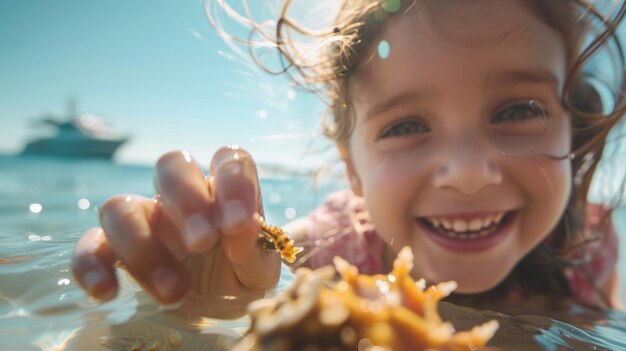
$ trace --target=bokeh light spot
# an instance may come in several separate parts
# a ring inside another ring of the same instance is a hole
[[[37,203],[33,203],[29,205],[29,211],[35,214],[36,214],[40,213],[43,209],[43,207],[41,204]]]
[[[271,193],[269,197],[269,203],[274,204],[278,204],[282,201],[282,197],[281,197],[280,193],[273,192],[275,193]]]
[[[381,6],[386,12],[390,13],[394,13],[401,9],[401,0],[385,0],[381,2]]]
[[[289,219],[294,219],[297,214],[296,210],[292,207],[288,207],[290,208],[286,208],[284,213],[286,218]]]
[[[390,47],[389,43],[385,40],[381,40],[378,45],[377,49],[378,55],[383,60],[388,58],[390,54]]]
[[[90,206],[90,202],[88,199],[82,198],[78,200],[77,205],[81,210],[87,210]]]

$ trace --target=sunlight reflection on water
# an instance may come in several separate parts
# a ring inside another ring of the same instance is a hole
[[[69,261],[75,243],[81,232],[97,223],[97,208],[108,196],[120,192],[131,192],[151,196],[152,174],[149,168],[117,165],[106,163],[67,163],[59,161],[30,161],[14,160],[0,160],[4,169],[11,170],[0,174],[0,256],[0,296],[0,334],[2,350],[127,349],[140,342],[149,335],[152,341],[159,340],[162,349],[173,348],[179,337],[186,349],[228,350],[245,330],[249,322],[247,318],[225,321],[206,318],[192,321],[177,320],[148,298],[126,274],[122,274],[120,295],[112,302],[100,304],[88,299],[75,283],[69,268]],[[596,311],[573,305],[557,314],[549,315],[550,306],[538,300],[535,315],[509,315],[487,311],[476,311],[444,303],[441,308],[444,318],[451,320],[459,330],[490,318],[497,318],[502,326],[494,341],[498,345],[521,350],[613,350],[626,349],[626,314],[614,311]],[[331,187],[311,192],[306,181],[286,179],[262,179],[268,218],[278,224],[284,224],[291,218],[305,214],[320,202]],[[622,230],[626,229],[626,211],[620,210],[616,224]],[[291,281],[291,273],[284,268],[278,291]],[[220,303],[237,303],[236,299],[223,298]]]

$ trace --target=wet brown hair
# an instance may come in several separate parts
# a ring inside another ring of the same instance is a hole
[[[564,276],[564,269],[577,265],[584,265],[586,261],[568,259],[573,250],[584,250],[590,239],[582,235],[584,213],[592,177],[602,157],[606,140],[612,128],[621,120],[626,108],[624,81],[624,57],[615,31],[626,13],[626,5],[619,1],[606,1],[602,7],[595,0],[523,0],[524,4],[543,21],[562,36],[568,55],[568,74],[562,94],[562,104],[570,112],[572,124],[572,165],[574,185],[572,196],[549,244],[540,245],[518,264],[508,278],[490,294],[505,293],[514,284],[519,284],[531,292],[571,295]],[[294,83],[319,95],[328,106],[328,113],[323,122],[324,134],[339,145],[345,145],[354,127],[354,118],[347,89],[350,78],[373,52],[374,40],[387,18],[404,13],[414,6],[421,6],[426,11],[435,11],[442,0],[343,0],[333,23],[323,28],[312,29],[304,27],[288,15],[294,0],[285,0],[276,21],[269,27],[249,21],[252,31],[249,38],[238,41],[248,46],[251,56],[262,68],[271,73],[288,75]],[[613,73],[620,83],[608,88],[614,100],[613,106],[606,107],[595,83],[604,81],[589,64],[594,55],[603,50],[608,51],[614,65]],[[278,69],[270,70],[259,57],[255,37],[260,37],[278,52],[281,64]],[[225,35],[208,10],[209,17],[221,33]],[[307,50],[298,45],[298,41],[308,41]],[[609,210],[603,221],[609,221]],[[315,56],[311,56],[312,51],[320,52]],[[239,40],[228,35],[229,40]]]

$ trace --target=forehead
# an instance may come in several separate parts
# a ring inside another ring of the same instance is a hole
[[[565,75],[566,53],[565,45],[559,34],[535,15],[523,1],[508,0],[458,1],[441,0],[428,7],[420,6],[419,1],[406,12],[391,16],[371,44],[370,55],[351,78],[349,83],[350,93],[362,94],[361,89],[376,88],[378,94],[392,83],[394,90],[406,85],[413,86],[418,82],[443,83],[452,79],[451,85],[462,78],[468,80],[503,70],[538,70],[552,72],[562,84]],[[384,40],[390,48],[388,57],[377,55],[377,47]]]

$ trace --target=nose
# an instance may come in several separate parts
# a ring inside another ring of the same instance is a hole
[[[495,185],[501,183],[502,179],[502,173],[500,168],[496,161],[495,151],[484,145],[480,142],[464,142],[462,138],[456,138],[457,141],[453,147],[449,147],[441,153],[439,157],[440,161],[435,170],[434,175],[434,185],[438,188],[450,188],[455,189],[464,194],[473,194],[478,192],[489,185]]]

